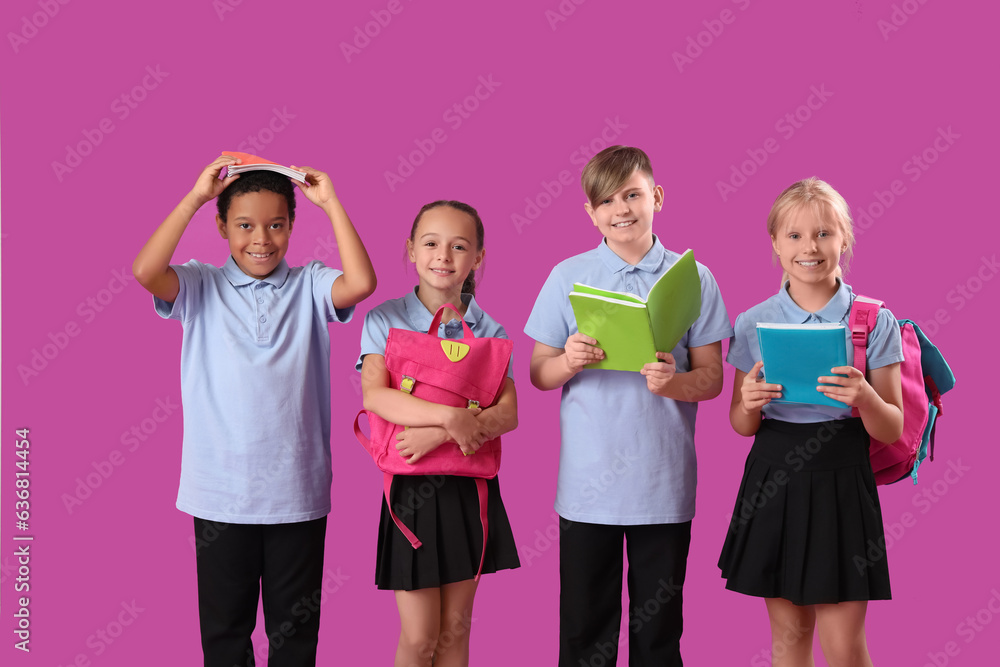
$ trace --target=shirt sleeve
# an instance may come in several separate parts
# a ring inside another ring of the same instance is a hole
[[[753,331],[755,334],[755,323],[748,318],[744,312],[737,316],[734,329],[734,333],[730,340],[729,350],[726,359],[728,363],[744,373],[748,373],[756,362],[753,356],[753,351],[751,347],[748,332]]]
[[[569,290],[557,265],[552,271],[540,291],[524,328],[524,333],[536,341],[554,348],[564,348],[567,338],[576,332],[575,318],[567,319],[566,312],[569,307],[568,294]]]
[[[335,308],[332,299],[331,290],[334,282],[343,275],[342,271],[323,265],[320,261],[312,260],[306,267],[312,277],[313,297],[315,303],[319,304],[325,317],[328,322],[346,323],[351,320],[355,309],[353,305],[346,308]]]
[[[897,320],[890,310],[884,307],[879,309],[876,324],[873,330],[869,335],[867,350],[867,368],[872,369],[879,368],[904,361],[901,344],[901,337]]]
[[[203,294],[202,285],[206,266],[196,260],[191,260],[183,265],[171,265],[178,279],[179,289],[177,296],[173,302],[167,302],[153,295],[154,308],[157,314],[166,319],[172,319],[184,322],[200,311],[203,301]]]
[[[492,327],[492,333],[486,335],[503,339],[510,339],[503,326],[494,321],[494,327]],[[511,356],[508,364],[507,377],[514,379],[513,369],[514,365],[514,358],[513,347],[512,349]]]
[[[732,336],[733,330],[718,285],[709,269],[703,265],[698,264],[701,286],[702,297],[701,314],[689,330],[687,348],[698,347],[710,344]]]
[[[359,357],[356,363],[356,370],[361,371],[364,357],[368,354],[377,354],[384,355],[390,326],[385,316],[377,308],[368,312],[365,316],[361,339],[361,349]]]

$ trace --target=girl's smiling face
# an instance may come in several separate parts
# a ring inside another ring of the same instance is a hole
[[[847,250],[847,242],[840,224],[833,215],[823,215],[822,207],[808,204],[799,206],[788,212],[772,239],[772,245],[783,269],[794,284],[825,286],[835,286],[840,257]]]
[[[409,260],[415,264],[421,290],[431,290],[447,293],[460,292],[466,277],[481,265],[485,250],[477,247],[476,221],[468,214],[445,204],[425,211],[422,215],[411,239],[407,239],[407,251]]]

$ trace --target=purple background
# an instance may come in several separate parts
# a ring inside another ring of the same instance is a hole
[[[389,664],[399,628],[393,597],[372,585],[381,478],[349,430],[361,400],[354,366],[364,311],[411,288],[416,278],[404,261],[403,242],[418,207],[437,198],[460,198],[478,207],[486,224],[488,254],[479,300],[514,338],[521,427],[506,438],[503,489],[523,568],[485,577],[476,600],[472,641],[473,665],[555,664],[559,570],[553,504],[558,452],[558,392],[538,393],[527,380],[531,341],[520,332],[538,289],[556,261],[596,246],[600,238],[582,209],[580,166],[608,139],[645,148],[667,197],[653,228],[672,250],[692,247],[718,278],[731,318],[777,290],[764,223],[771,201],[790,182],[813,174],[831,182],[854,207],[859,237],[849,283],[924,325],[960,377],[939,428],[938,460],[921,470],[921,485],[881,488],[895,599],[870,605],[867,636],[876,663],[984,665],[1000,650],[1000,575],[995,564],[997,438],[984,417],[996,408],[980,331],[995,319],[997,234],[992,203],[996,169],[994,8],[985,3],[839,2],[612,3],[606,0],[486,3],[422,2],[295,3],[282,10],[255,0],[204,0],[162,3],[8,0],[0,11],[3,363],[0,656],[7,665],[200,663],[191,519],[174,508],[180,461],[181,417],[155,408],[179,403],[180,327],[155,316],[149,295],[130,278],[131,261],[145,240],[220,150],[240,150],[328,171],[380,274],[379,289],[347,325],[332,327],[334,471],[319,659],[328,664]],[[716,564],[749,443],[727,425],[731,369],[722,396],[699,410],[700,485],[687,582],[684,654],[691,664],[764,665],[769,625],[762,601],[725,591]],[[14,430],[31,428],[31,654],[15,651]],[[301,196],[288,258],[293,265],[318,256],[338,265],[327,220]],[[227,251],[205,206],[181,242],[174,259],[224,263]],[[98,469],[112,472],[77,505],[64,502]]]

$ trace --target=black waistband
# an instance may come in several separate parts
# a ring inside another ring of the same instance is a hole
[[[778,466],[797,470],[808,470],[827,469],[868,463],[870,439],[859,417],[833,421],[809,423],[794,423],[771,419],[764,419],[756,435],[751,455],[764,459]]]

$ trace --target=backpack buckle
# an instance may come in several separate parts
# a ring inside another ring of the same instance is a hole
[[[867,331],[863,328],[852,328],[852,343],[854,346],[858,346],[862,347],[866,346],[867,340]]]
[[[411,394],[416,381],[413,377],[407,376],[404,375],[400,382],[400,390],[407,394]]]
[[[467,407],[469,409],[475,409],[480,407],[480,405],[479,401],[471,400],[471,398],[468,402]]]

